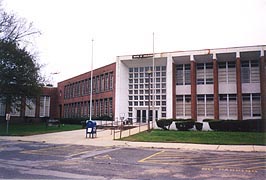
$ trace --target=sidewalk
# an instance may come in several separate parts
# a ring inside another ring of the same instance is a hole
[[[254,152],[266,152],[266,146],[248,145],[213,145],[197,144],[175,143],[164,143],[142,142],[133,142],[125,141],[113,140],[113,135],[111,130],[97,130],[97,138],[85,138],[85,129],[81,130],[69,131],[54,133],[45,134],[28,136],[1,136],[0,139],[5,140],[24,141],[41,142],[55,144],[62,144],[85,145],[101,146],[112,147],[134,147],[157,148],[170,148],[174,149],[193,150],[204,150],[231,151]],[[130,131],[133,132],[134,130]]]

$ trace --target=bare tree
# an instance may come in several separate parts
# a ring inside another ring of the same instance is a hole
[[[26,49],[27,44],[30,43],[31,37],[40,34],[40,31],[35,30],[32,23],[28,23],[25,19],[16,17],[16,15],[5,12],[1,7],[1,0],[0,1],[0,98],[4,99],[6,106],[6,113],[9,113],[11,111],[10,107],[14,105],[14,106],[19,107],[21,103],[16,103],[24,97],[37,97],[40,93],[40,88],[45,80],[41,75],[40,71],[41,65],[38,64],[36,60],[36,55],[34,55]]]
[[[40,35],[40,31],[36,30],[33,26],[33,24],[32,22],[28,23],[25,18],[19,18],[14,14],[5,12],[1,7],[1,0],[0,3],[0,39],[8,42],[22,43],[20,42],[27,43],[31,42],[27,40],[28,38],[33,36]]]

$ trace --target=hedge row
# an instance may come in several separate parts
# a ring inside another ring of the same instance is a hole
[[[204,122],[208,122],[211,129],[215,131],[232,131],[251,132],[266,132],[266,120],[259,119],[239,120],[220,120],[206,119],[202,121]],[[173,122],[175,122],[176,128],[181,131],[186,131],[193,128],[195,126],[197,130],[202,130],[203,124],[204,123],[198,122],[194,121],[196,120],[190,119],[161,119],[156,121],[158,127],[159,127],[165,130],[169,130],[170,126]]]
[[[250,119],[248,120],[212,120],[208,121],[210,128],[215,131],[233,131],[250,132],[265,132],[266,130],[266,121],[261,119]]]
[[[85,118],[61,118],[60,121],[62,124],[81,124],[90,118],[87,117]],[[112,121],[113,119],[114,118],[107,116],[102,116],[98,117],[92,117],[92,120],[98,121],[97,120]]]

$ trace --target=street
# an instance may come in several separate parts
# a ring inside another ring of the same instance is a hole
[[[114,147],[100,147],[85,145],[51,144],[46,143],[0,140],[0,179],[74,179],[78,178],[83,179],[158,179],[223,179],[227,178],[234,179],[265,179],[266,175],[266,153],[262,152],[246,152],[212,151],[188,151],[177,149],[136,148]]]

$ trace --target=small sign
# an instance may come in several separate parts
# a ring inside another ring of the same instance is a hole
[[[132,55],[132,59],[137,59],[148,58],[153,57],[153,54],[139,54],[137,55]]]
[[[9,121],[10,121],[10,114],[8,112],[6,115],[6,120]]]

